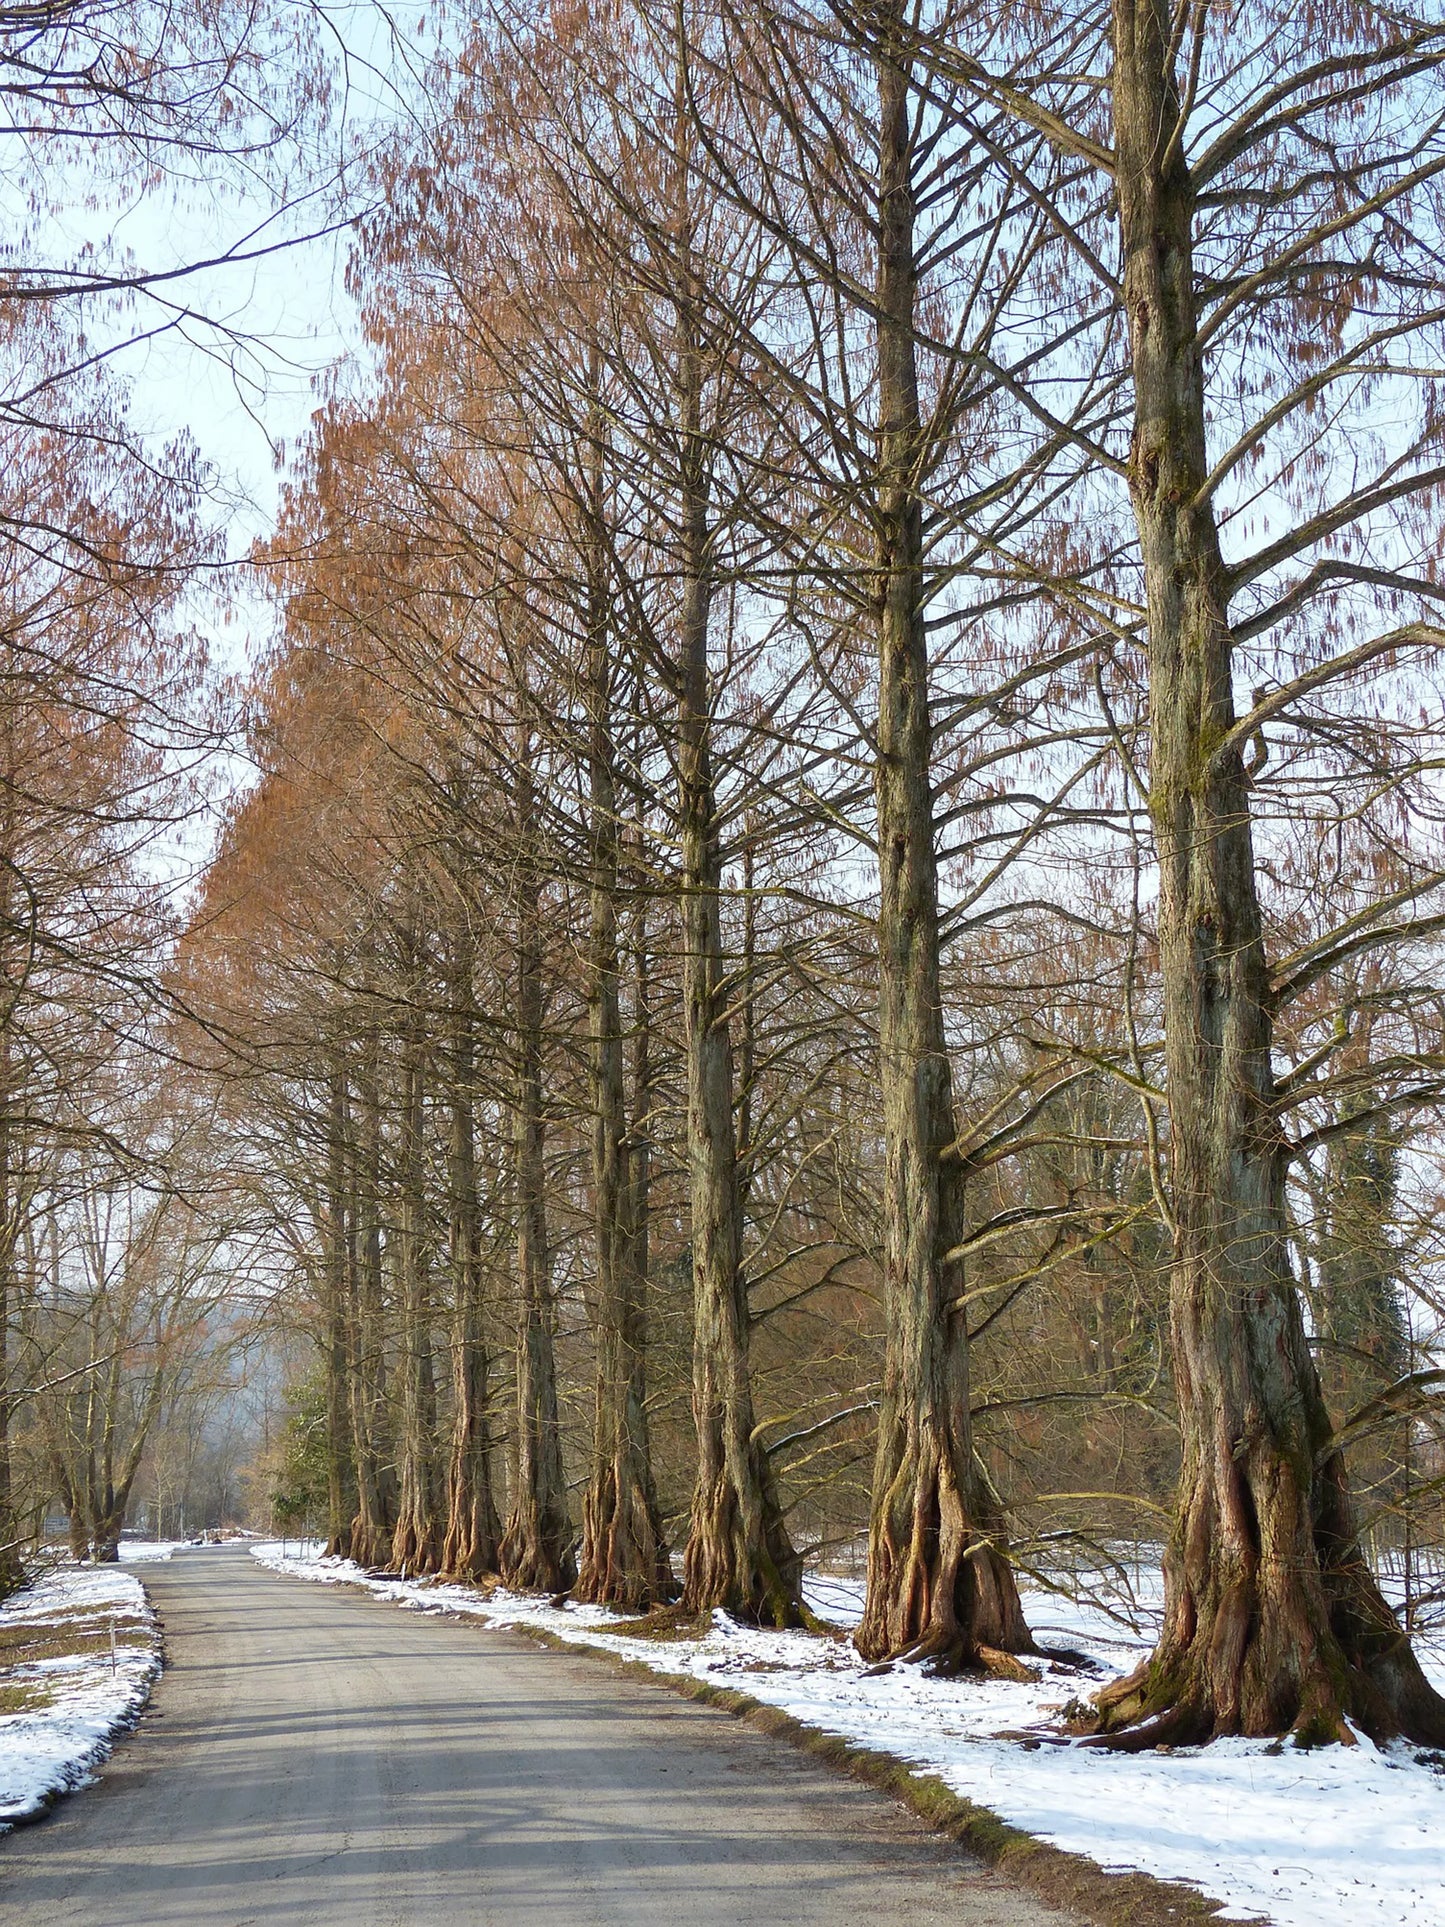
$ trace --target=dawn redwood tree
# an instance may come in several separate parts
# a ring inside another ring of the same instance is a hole
[[[718,586],[718,514],[712,500],[716,422],[708,417],[725,370],[709,364],[705,306],[697,285],[708,265],[679,70],[670,144],[671,254],[673,337],[670,366],[679,595],[675,665],[677,779],[687,1095],[687,1141],[694,1290],[693,1412],[698,1442],[698,1468],[685,1555],[684,1605],[693,1612],[718,1607],[783,1626],[797,1619],[802,1565],[787,1533],[771,1465],[757,1431],[748,1363],[750,1317],[743,1260],[744,1219],[737,1137],[730,984],[722,933],[722,859],[715,774],[709,641]]]
[[[878,710],[874,775],[879,873],[879,1058],[887,1162],[884,1180],[887,1345],[870,1524],[868,1587],[858,1643],[862,1653],[976,1662],[987,1650],[1015,1653],[1032,1647],[1003,1538],[1001,1509],[974,1450],[966,1320],[956,1257],[965,1229],[964,1178],[943,1013],[925,578],[923,478],[935,430],[921,412],[918,359],[919,248],[915,233],[916,145],[923,132],[923,101],[915,73],[906,0],[877,15],[878,161],[876,236],[877,471],[876,475]]]
[[[857,1640],[869,1657],[908,1656],[941,1664],[1011,1664],[999,1656],[1031,1647],[1007,1550],[1003,1509],[974,1448],[968,1361],[969,1182],[1030,1116],[1032,1071],[976,1137],[957,1107],[943,992],[945,875],[955,924],[978,932],[1012,913],[1012,861],[1047,833],[1052,805],[1036,794],[1029,758],[1056,772],[1060,804],[1091,768],[1090,729],[1056,714],[1053,695],[1090,644],[1066,618],[1028,627],[1032,557],[1010,581],[1011,555],[1048,542],[1051,520],[1081,464],[1070,429],[1033,400],[1034,422],[1013,401],[1020,388],[1046,392],[1049,352],[1027,328],[1010,338],[1017,279],[1046,234],[1033,206],[1054,184],[1048,147],[1002,120],[977,142],[963,131],[957,90],[936,84],[928,58],[969,24],[969,6],[727,6],[724,51],[693,50],[698,75],[723,71],[747,135],[705,116],[701,80],[690,94],[710,188],[778,238],[789,296],[748,340],[792,414],[769,422],[806,511],[781,517],[762,576],[787,610],[780,627],[805,633],[819,679],[861,736],[809,768],[810,783],[835,785],[815,837],[862,813],[856,758],[870,763],[873,822],[855,833],[877,866],[878,1072],[887,1163],[882,1192],[886,1349],[873,1488],[868,1596]],[[1079,440],[1108,393],[1069,370]],[[988,159],[1000,143],[1031,182],[1017,195]],[[740,332],[749,324],[722,288],[711,325]]]
[[[681,944],[686,1111],[685,1144],[693,1289],[693,1415],[698,1457],[684,1561],[684,1605],[692,1611],[720,1607],[772,1623],[791,1623],[799,1613],[800,1560],[788,1536],[773,1469],[756,1422],[751,1375],[744,1183],[737,1133],[738,1086],[733,1036],[735,983],[724,936],[724,809],[719,797],[716,655],[731,557],[746,537],[752,486],[747,391],[725,336],[712,332],[709,282],[728,279],[746,302],[766,303],[766,239],[708,193],[695,164],[680,37],[705,28],[701,18],[627,9],[595,20],[561,19],[537,37],[534,22],[509,19],[503,42],[538,94],[527,152],[585,243],[582,258],[600,290],[625,289],[622,328],[596,339],[614,394],[615,462],[644,535],[630,561],[648,594],[632,594],[621,627],[631,656],[652,671],[643,713],[672,712],[660,745],[675,783],[676,895]]]
[[[430,1214],[426,1183],[426,1099],[431,1054],[427,1048],[428,984],[416,903],[408,904],[398,936],[401,950],[400,973],[406,999],[400,1043],[400,1106],[397,1166],[398,1199],[395,1238],[400,1302],[397,1447],[399,1498],[390,1562],[402,1575],[434,1572],[440,1564],[444,1528],[441,1513],[431,1275]]]
[[[351,1360],[350,1413],[358,1508],[350,1529],[351,1556],[366,1567],[385,1567],[390,1554],[397,1512],[397,1487],[388,1359],[389,1322],[384,1277],[382,1235],[383,1192],[382,1179],[381,1023],[375,1005],[365,1006],[352,1075],[356,1093],[349,1107],[352,1121],[353,1224],[348,1243]],[[362,952],[363,972],[369,972],[366,944]]]
[[[475,1579],[496,1570],[501,1532],[492,1471],[489,1351],[485,1323],[487,1277],[483,1219],[477,1167],[476,1083],[478,1071],[475,944],[465,897],[456,908],[450,953],[451,1059],[448,1069],[450,1117],[448,1155],[450,1254],[453,1280],[452,1385],[452,1424],[448,1478],[447,1526],[441,1569],[464,1579]]]
[[[1158,0],[1115,0],[1086,19],[1050,18],[1068,65],[1051,87],[1032,48],[1015,66],[958,63],[990,103],[1003,101],[1114,185],[1119,313],[1126,324],[1133,407],[1127,474],[1146,617],[1149,709],[1148,800],[1159,865],[1158,941],[1167,1088],[1172,1347],[1183,1447],[1178,1521],[1167,1548],[1164,1628],[1152,1658],[1098,1699],[1104,1741],[1129,1748],[1290,1731],[1303,1743],[1348,1738],[1351,1718],[1373,1734],[1445,1739],[1445,1703],[1431,1690],[1363,1557],[1341,1453],[1313,1361],[1291,1256],[1285,1177],[1297,1149],[1285,1125],[1300,1096],[1276,1070],[1276,1027],[1291,1001],[1350,955],[1433,932],[1438,920],[1415,910],[1440,883],[1439,863],[1415,863],[1406,883],[1271,967],[1256,798],[1272,746],[1301,751],[1346,738],[1348,722],[1315,718],[1312,704],[1445,640],[1429,619],[1443,469],[1426,366],[1440,355],[1439,300],[1421,298],[1441,220],[1445,138],[1439,83],[1445,27],[1416,10],[1358,4],[1282,7],[1265,0],[1185,11]],[[1108,77],[1111,125],[1078,80],[1081,34]],[[1078,261],[1097,273],[1104,236],[1059,211]],[[1380,394],[1400,407],[1398,435],[1383,447],[1369,405]],[[1250,511],[1270,501],[1269,538],[1248,552]],[[1279,367],[1264,374],[1259,328],[1281,348]],[[1235,679],[1253,669],[1254,703],[1239,710]]]
[[[1359,1550],[1342,1456],[1334,1448],[1289,1254],[1285,1169],[1271,1065],[1272,990],[1262,933],[1244,752],[1253,717],[1241,728],[1233,701],[1231,586],[1212,512],[1193,208],[1199,189],[1186,158],[1184,102],[1171,48],[1172,22],[1158,0],[1118,0],[1114,16],[1114,113],[1124,305],[1129,318],[1136,407],[1129,487],[1138,523],[1150,627],[1151,808],[1161,863],[1159,934],[1170,1114],[1174,1235],[1173,1341],[1184,1431],[1181,1519],[1171,1543],[1171,1591],[1161,1643],[1143,1673],[1100,1699],[1107,1727],[1139,1722],[1150,1741],[1292,1728],[1302,1740],[1343,1737],[1351,1714],[1371,1730],[1445,1741],[1445,1705],[1428,1686]],[[1431,65],[1445,58],[1445,41],[1434,35]]]
[[[342,1062],[334,1061],[328,1077],[326,1189],[323,1225],[324,1249],[322,1264],[323,1293],[321,1342],[325,1407],[325,1460],[327,1491],[326,1556],[348,1558],[351,1551],[351,1524],[357,1509],[350,1423],[351,1361],[348,1340],[348,1295],[352,1225],[349,1219],[347,1077]]]
[[[511,726],[513,746],[515,977],[515,1064],[512,1108],[516,1211],[516,1287],[517,1291],[515,1479],[510,1512],[499,1551],[499,1568],[507,1584],[556,1592],[570,1587],[576,1572],[562,1458],[554,1341],[555,1320],[546,1175],[544,897],[531,718],[525,714]]]
[[[592,1176],[596,1266],[596,1385],[592,1477],[584,1499],[577,1596],[638,1610],[665,1602],[674,1592],[669,1554],[652,1471],[646,1400],[646,1211],[646,1075],[633,1080],[633,1128],[628,1121],[619,924],[623,841],[614,696],[620,676],[609,589],[614,561],[607,523],[606,441],[600,398],[585,412],[586,446],[578,452],[586,494],[576,506],[585,517],[585,675],[590,856],[588,998],[592,1091]],[[589,353],[588,386],[594,390],[600,377],[598,356]],[[633,1022],[645,1029],[645,1012],[633,1012]]]
[[[591,1472],[583,1498],[577,1595],[642,1608],[670,1595],[674,1587],[650,1459],[646,1363],[646,1154],[635,1133],[647,1092],[635,1083],[629,1124],[619,929],[624,894],[645,887],[635,863],[624,887],[621,820],[633,787],[618,741],[619,707],[643,673],[625,617],[640,551],[622,524],[620,461],[610,422],[626,398],[615,373],[624,355],[625,304],[609,298],[616,264],[595,248],[545,170],[526,165],[535,148],[498,141],[495,128],[475,160],[482,180],[504,202],[475,258],[438,245],[450,299],[431,322],[439,338],[459,337],[448,364],[466,426],[459,434],[479,472],[513,477],[493,495],[475,487],[433,501],[440,522],[455,512],[458,546],[506,553],[526,545],[517,567],[531,583],[527,620],[535,654],[546,660],[558,699],[535,707],[557,768],[575,773],[576,800],[555,784],[551,801],[562,819],[548,851],[549,868],[585,893],[588,929],[584,943],[594,1282],[586,1296],[593,1331],[595,1370]],[[510,102],[526,128],[531,76]],[[409,229],[402,269],[414,265],[415,229]],[[453,125],[474,125],[470,102]],[[448,183],[449,194],[466,195],[466,179]]]

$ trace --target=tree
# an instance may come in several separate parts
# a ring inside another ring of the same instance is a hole
[[[1438,205],[1439,117],[1417,118],[1420,85],[1445,52],[1439,27],[1375,6],[1315,9],[1308,24],[1267,3],[1225,20],[1205,10],[1179,17],[1158,0],[1119,0],[1087,22],[1108,78],[1111,131],[1069,78],[1019,85],[1007,70],[963,62],[985,100],[1006,102],[1112,183],[1133,408],[1127,475],[1148,637],[1148,798],[1159,867],[1158,941],[1168,1099],[1172,1346],[1183,1437],[1179,1520],[1169,1544],[1164,1632],[1150,1662],[1100,1698],[1100,1720],[1116,1744],[1136,1746],[1291,1730],[1302,1743],[1348,1736],[1348,1717],[1372,1731],[1439,1739],[1445,1720],[1359,1551],[1347,1482],[1310,1352],[1289,1247],[1286,1117],[1297,1099],[1273,1067],[1275,1024],[1290,1000],[1357,948],[1397,941],[1388,912],[1429,892],[1439,875],[1415,862],[1402,900],[1380,899],[1272,971],[1252,791],[1271,727],[1289,722],[1309,741],[1309,700],[1407,649],[1438,646],[1445,635],[1425,621],[1388,624],[1391,603],[1429,607],[1433,586],[1409,567],[1411,510],[1432,499],[1440,478],[1428,410],[1366,480],[1337,470],[1327,451],[1381,378],[1403,397],[1415,387],[1410,355],[1436,331],[1396,214]],[[1258,488],[1268,485],[1299,518],[1252,553],[1225,556]],[[1247,641],[1269,637],[1268,680],[1241,716],[1233,683]],[[1280,373],[1260,383],[1252,333],[1266,306],[1287,355]],[[1383,566],[1357,568],[1332,542],[1369,528],[1386,549]],[[1301,623],[1312,652],[1291,663],[1277,629]],[[1080,261],[1097,264],[1085,220],[1067,229]],[[1330,645],[1384,614],[1387,624],[1350,649]],[[1210,417],[1233,428],[1231,445],[1211,448]],[[1380,591],[1352,606],[1350,588]]]

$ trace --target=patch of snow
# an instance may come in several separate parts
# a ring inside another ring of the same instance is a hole
[[[118,1547],[118,1560],[124,1564],[142,1563],[170,1560],[177,1550],[184,1550],[190,1541],[129,1541],[123,1540]]]
[[[158,1625],[138,1579],[114,1565],[59,1567],[0,1604],[0,1629],[36,1627],[57,1619],[100,1635],[100,1650],[12,1665],[0,1671],[0,1685],[40,1687],[51,1703],[29,1711],[0,1715],[0,1834],[43,1813],[55,1798],[90,1783],[117,1735],[133,1726],[161,1669]],[[113,1620],[118,1621],[114,1658],[107,1637]],[[134,1643],[138,1621],[144,1643]]]
[[[1287,1927],[1445,1927],[1445,1777],[1405,1746],[1272,1750],[1267,1741],[1230,1740],[1199,1748],[1131,1756],[1094,1751],[1061,1739],[1055,1721],[1061,1705],[1131,1668],[1150,1647],[1162,1596],[1159,1574],[1146,1567],[1113,1597],[1090,1601],[1033,1588],[1024,1597],[1031,1624],[1043,1647],[1072,1649],[1092,1662],[1085,1673],[1056,1660],[1033,1682],[931,1679],[914,1667],[867,1669],[846,1638],[757,1630],[716,1613],[705,1637],[657,1642],[607,1632],[619,1616],[604,1608],[450,1584],[373,1577],[351,1562],[283,1553],[280,1544],[261,1544],[252,1555],[271,1569],[321,1583],[358,1585],[415,1611],[467,1614],[495,1627],[530,1625],[667,1672],[736,1687],[808,1724],[905,1760],[1043,1840],[1112,1868],[1190,1883],[1226,1904],[1222,1919],[1264,1916]],[[862,1612],[862,1581],[812,1573],[804,1585],[807,1602],[820,1617],[851,1627]],[[1445,1640],[1420,1645],[1422,1662],[1445,1691]]]

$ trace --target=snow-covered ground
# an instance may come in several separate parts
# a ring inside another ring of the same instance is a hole
[[[55,1797],[89,1783],[95,1768],[108,1756],[113,1738],[134,1723],[161,1668],[158,1628],[138,1578],[115,1565],[59,1567],[0,1606],[0,1833],[42,1812]]]
[[[1203,1748],[1127,1757],[1059,1743],[1054,1717],[1062,1703],[1132,1666],[1149,1646],[1160,1593],[1157,1573],[1134,1574],[1133,1598],[1114,1601],[1138,1631],[1100,1607],[1037,1591],[1025,1597],[1030,1621],[1042,1644],[1084,1651],[1100,1669],[1091,1675],[1049,1667],[1036,1683],[932,1680],[903,1665],[871,1676],[846,1639],[744,1628],[718,1612],[706,1637],[660,1642],[610,1634],[608,1610],[453,1585],[380,1579],[296,1543],[253,1546],[254,1557],[273,1569],[320,1582],[356,1584],[412,1609],[469,1614],[495,1627],[529,1624],[673,1674],[691,1675],[737,1689],[856,1744],[892,1753],[1040,1838],[1105,1865],[1187,1882],[1227,1904],[1223,1918],[1261,1916],[1288,1927],[1445,1927],[1445,1772],[1419,1762],[1415,1748],[1332,1747],[1305,1753],[1259,1741],[1225,1741]],[[841,1626],[857,1622],[862,1582],[816,1575],[806,1585],[813,1610]],[[1432,1676],[1445,1690],[1445,1646],[1423,1653]],[[1001,1736],[1035,1728],[1043,1742]]]
[[[123,1564],[145,1563],[170,1560],[177,1550],[184,1550],[189,1541],[156,1541],[122,1540],[118,1549],[118,1558]]]

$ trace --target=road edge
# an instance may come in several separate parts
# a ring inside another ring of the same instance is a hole
[[[565,1638],[544,1627],[514,1624],[496,1629],[521,1635],[542,1646],[604,1663],[617,1675],[656,1686],[727,1713],[768,1736],[785,1741],[818,1762],[893,1797],[972,1856],[1053,1905],[1073,1912],[1094,1927],[1199,1927],[1216,1921],[1225,1902],[1207,1897],[1192,1886],[1133,1871],[1109,1871],[1088,1857],[1060,1850],[955,1791],[938,1776],[917,1771],[897,1755],[864,1747],[809,1724],[736,1688],[717,1686],[689,1675],[666,1672],[616,1654],[580,1638]],[[1230,1916],[1231,1927],[1271,1927],[1267,1916]]]

